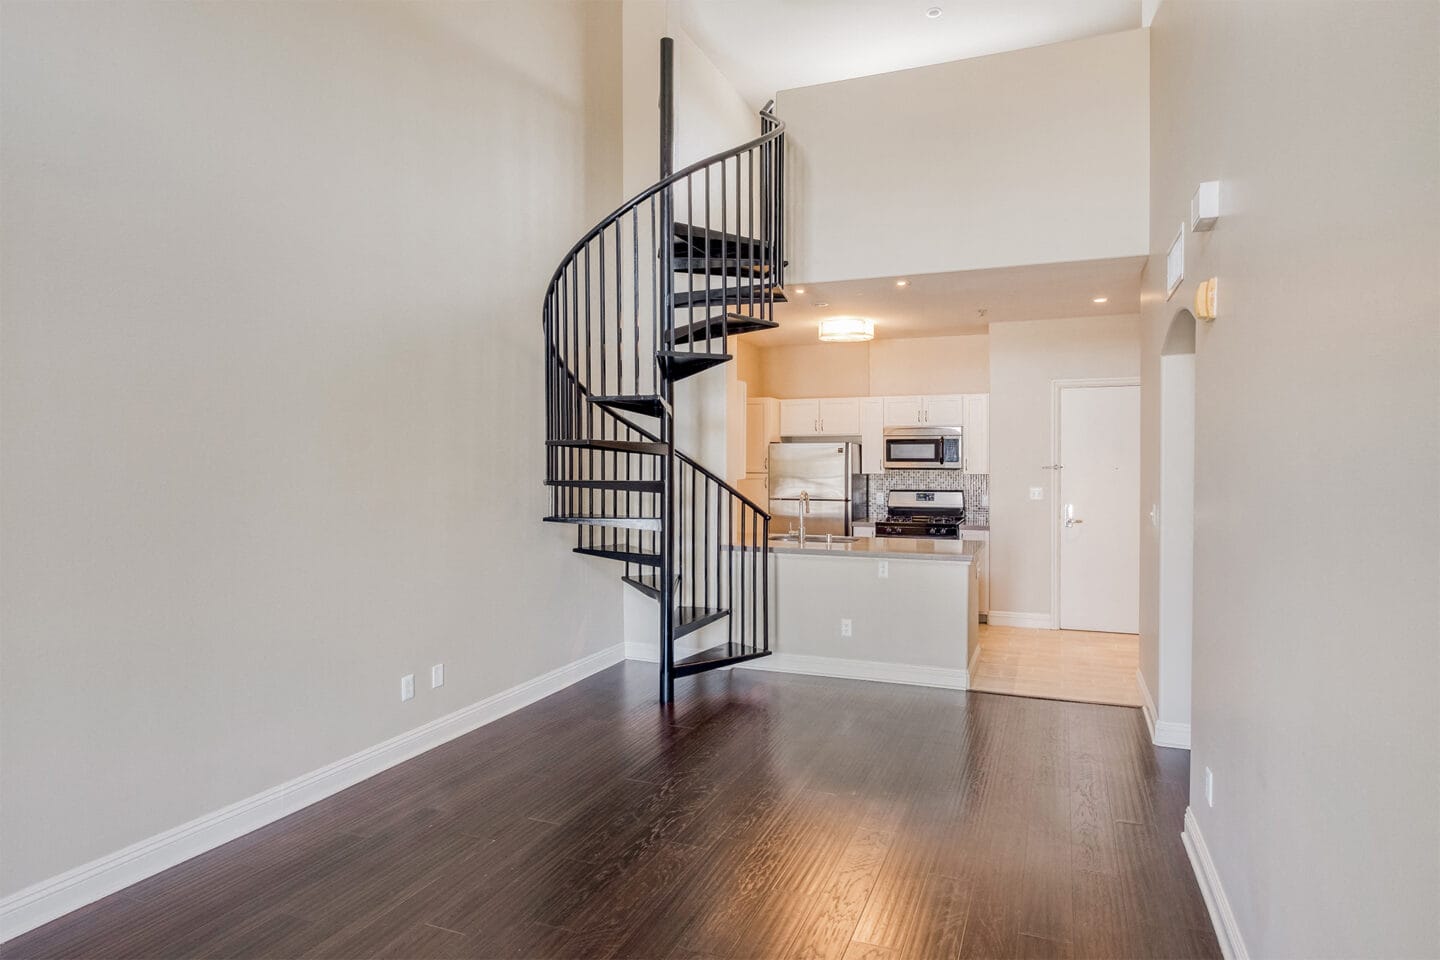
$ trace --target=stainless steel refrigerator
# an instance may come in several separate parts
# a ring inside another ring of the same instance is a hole
[[[813,442],[780,442],[769,444],[769,510],[772,515],[771,534],[781,534],[798,528],[803,492],[809,493],[810,505],[805,521],[807,535],[852,535],[854,522],[868,519],[868,477],[862,472],[860,443],[817,440]]]

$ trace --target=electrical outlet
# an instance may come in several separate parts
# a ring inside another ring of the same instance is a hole
[[[1029,488],[1029,499],[1033,501],[1039,501],[1044,499],[1044,492],[1043,487],[1033,486]]]
[[[442,663],[433,665],[431,671],[431,685],[432,689],[441,687],[444,683],[444,665]]]
[[[878,563],[878,578],[889,578],[889,568],[887,560],[880,560]]]
[[[843,637],[851,637],[853,633],[852,623],[851,619],[846,618],[840,620],[840,635]]]
[[[408,674],[401,677],[401,701],[407,701],[413,699],[415,693],[414,678],[414,674]]]
[[[1209,807],[1214,807],[1214,779],[1211,769],[1207,766],[1204,770],[1204,788],[1206,801]]]

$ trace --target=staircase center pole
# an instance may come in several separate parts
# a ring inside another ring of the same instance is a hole
[[[666,446],[663,462],[662,505],[662,543],[660,563],[660,698],[662,705],[674,700],[674,621],[676,614],[675,562],[680,546],[675,542],[676,490],[676,469],[673,409],[673,383],[668,376],[660,376],[661,392],[668,409],[661,411],[662,438]],[[674,318],[674,217],[672,188],[666,187],[661,193],[659,214],[661,270],[660,327],[665,344],[655,343],[655,350],[672,349]],[[660,54],[660,174],[662,181],[673,173],[674,110],[673,69],[673,38],[662,37]]]

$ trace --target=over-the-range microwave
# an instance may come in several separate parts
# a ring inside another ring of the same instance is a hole
[[[885,469],[926,469],[959,470],[963,468],[962,445],[962,431],[960,427],[891,427],[884,430],[884,450],[883,465]]]

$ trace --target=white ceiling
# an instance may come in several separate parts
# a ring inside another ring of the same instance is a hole
[[[995,322],[1139,313],[1140,276],[1146,257],[1131,257],[983,270],[786,286],[789,302],[775,306],[778,329],[747,335],[746,341],[760,347],[818,343],[818,325],[822,318],[854,314],[874,319],[876,339],[897,339],[984,333]],[[1105,304],[1094,304],[1094,297],[1107,297]],[[896,286],[898,279],[908,279],[907,287]]]
[[[671,0],[670,13],[746,99],[756,107],[782,90],[1038,46],[1140,27],[1141,0]],[[932,20],[925,15],[929,7],[940,7],[943,15]]]

